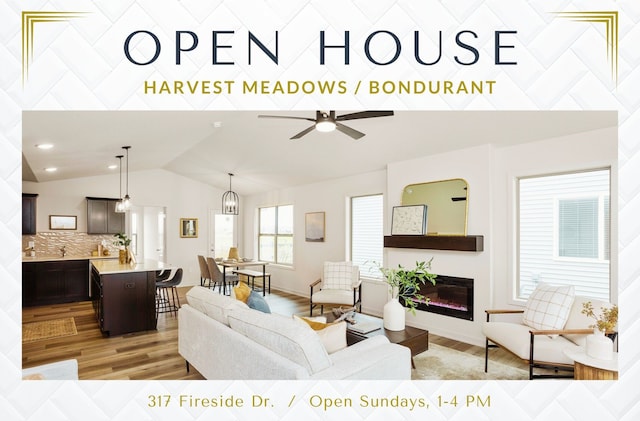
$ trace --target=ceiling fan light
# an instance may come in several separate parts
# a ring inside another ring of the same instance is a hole
[[[321,121],[317,122],[315,126],[317,131],[324,132],[330,132],[335,130],[336,126],[335,122],[326,120],[328,121]]]

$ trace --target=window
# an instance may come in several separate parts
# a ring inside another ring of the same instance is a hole
[[[574,285],[577,294],[609,301],[610,288],[610,271],[609,267],[610,247],[610,170],[606,169],[523,178],[518,180],[518,255],[517,298],[526,299],[539,282],[544,282],[559,285]]]
[[[351,198],[351,260],[354,264],[359,265],[361,276],[381,279],[383,275],[379,272],[378,265],[382,265],[383,255],[383,195],[379,194],[375,195],[365,196]]]
[[[293,205],[278,206],[261,208],[259,210],[259,223],[258,256],[259,260],[278,264],[289,265],[293,264]]]

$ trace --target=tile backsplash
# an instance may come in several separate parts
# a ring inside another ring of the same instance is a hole
[[[36,256],[53,256],[62,255],[60,250],[64,245],[67,256],[87,257],[91,257],[93,251],[97,251],[99,245],[104,241],[105,248],[108,249],[111,255],[117,255],[118,247],[113,244],[115,239],[113,235],[108,234],[104,235],[98,235],[74,232],[39,232],[34,235],[22,235],[22,252],[25,252],[28,248],[30,240],[35,243],[35,250]]]

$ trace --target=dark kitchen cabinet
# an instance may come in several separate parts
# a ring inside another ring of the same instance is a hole
[[[22,235],[32,235],[36,234],[36,206],[37,194],[22,193]]]
[[[23,307],[56,304],[89,300],[89,260],[79,260],[36,262],[23,262],[22,281],[22,291]]]
[[[94,266],[91,273],[92,285],[92,299],[94,311],[102,332],[108,335],[118,335],[126,333],[156,329],[156,322],[155,271],[100,274]]]
[[[114,210],[119,199],[99,198],[87,197],[87,234],[116,234],[125,231],[125,226],[124,213],[118,213]]]

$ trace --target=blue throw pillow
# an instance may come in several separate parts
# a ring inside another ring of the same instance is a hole
[[[269,305],[261,294],[255,291],[251,291],[251,292],[247,300],[247,304],[250,308],[266,313],[271,313]]]

